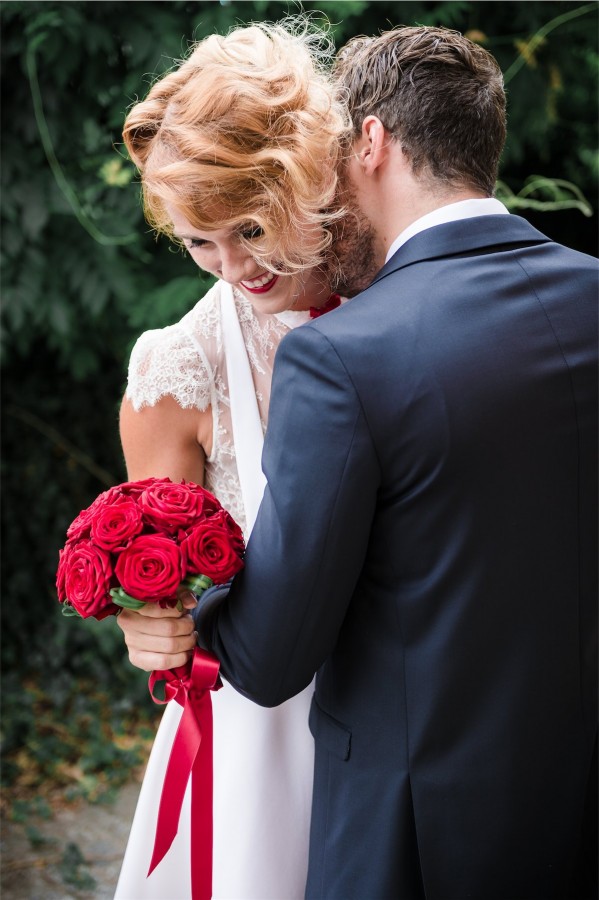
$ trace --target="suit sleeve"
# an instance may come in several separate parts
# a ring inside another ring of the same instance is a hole
[[[357,392],[335,349],[321,332],[307,324],[288,335],[278,349],[273,379],[269,423],[263,456],[267,487],[247,549],[245,570],[235,579],[227,599],[211,614],[195,619],[202,636],[201,642],[218,656],[224,676],[242,693],[263,706],[276,706],[303,689],[334,648],[365,559],[380,477],[379,463]]]

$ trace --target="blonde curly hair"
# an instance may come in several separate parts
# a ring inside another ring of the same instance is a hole
[[[327,226],[343,213],[332,208],[337,186],[337,166],[344,136],[349,134],[347,114],[335,96],[327,68],[332,56],[325,34],[315,31],[308,19],[295,19],[276,24],[257,24],[233,29],[227,36],[212,35],[194,45],[186,59],[154,84],[146,98],[133,106],[126,117],[123,135],[127,150],[141,174],[145,215],[152,228],[175,239],[166,207],[174,207],[198,230],[234,229],[255,259],[272,271],[302,271],[321,264],[332,237]],[[248,226],[259,237],[247,238]]]

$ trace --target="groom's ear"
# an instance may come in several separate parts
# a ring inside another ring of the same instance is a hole
[[[388,149],[391,138],[378,117],[371,115],[365,118],[362,124],[361,134],[354,146],[354,152],[357,160],[365,176],[372,176],[386,159],[388,155]]]

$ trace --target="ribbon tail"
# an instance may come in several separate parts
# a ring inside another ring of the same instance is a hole
[[[168,852],[177,833],[181,809],[188,781],[202,742],[202,733],[192,705],[189,700],[185,705],[182,717],[177,730],[169,758],[161,795],[153,853],[148,873],[148,877]]]
[[[212,897],[213,841],[213,729],[211,696],[208,690],[202,698],[202,740],[196,757],[191,776],[192,781],[191,788],[191,868],[192,900],[208,900]]]

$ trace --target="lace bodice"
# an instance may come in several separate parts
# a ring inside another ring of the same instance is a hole
[[[183,408],[212,409],[213,423],[213,451],[205,464],[205,486],[216,495],[245,531],[246,521],[236,463],[236,454],[232,432],[229,388],[223,341],[221,313],[222,282],[218,282],[177,324],[143,333],[133,348],[129,366],[127,396],[136,410],[155,405],[162,396],[172,396]],[[273,364],[278,343],[291,328],[309,319],[308,313],[298,312],[270,315],[257,313],[243,295],[234,290],[234,302],[249,360],[263,431],[267,422]]]

